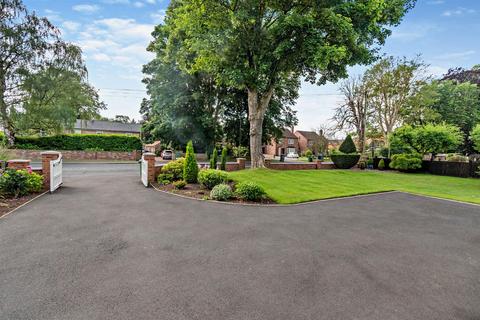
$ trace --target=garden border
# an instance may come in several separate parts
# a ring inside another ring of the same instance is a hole
[[[50,192],[51,191],[47,190],[39,194],[35,197],[22,204],[19,206],[14,208],[10,211],[1,216],[0,215],[0,220],[5,218],[19,209],[27,205],[37,199],[41,197]]]

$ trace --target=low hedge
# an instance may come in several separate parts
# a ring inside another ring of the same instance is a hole
[[[355,166],[358,162],[360,158],[360,154],[332,154],[330,157],[333,162],[338,169],[349,169]]]
[[[17,137],[15,141],[15,148],[20,149],[58,150],[85,150],[108,151],[119,151],[128,152],[142,149],[142,145],[141,141],[138,137],[125,135],[92,134],[64,134],[62,135],[39,137]]]

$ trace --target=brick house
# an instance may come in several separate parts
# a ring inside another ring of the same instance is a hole
[[[140,137],[141,133],[141,124],[135,123],[124,123],[112,121],[102,120],[81,120],[77,119],[73,129],[73,133],[82,134],[118,134],[131,135]]]
[[[322,135],[320,135],[313,131],[296,131],[295,134],[298,139],[300,154],[304,154],[307,150],[311,150],[315,155],[326,151],[328,146],[328,140]]]
[[[299,146],[298,137],[288,129],[283,129],[281,138],[280,136],[277,142],[274,138],[269,144],[263,146],[263,154],[267,156],[275,156],[286,155],[290,152],[299,152]]]

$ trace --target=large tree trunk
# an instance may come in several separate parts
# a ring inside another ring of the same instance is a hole
[[[262,151],[263,120],[271,98],[273,93],[273,88],[268,90],[265,94],[260,97],[256,89],[248,89],[248,100],[250,132],[250,144],[251,164],[251,168],[260,168],[264,167],[264,159]]]

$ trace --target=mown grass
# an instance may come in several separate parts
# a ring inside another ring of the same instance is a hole
[[[282,171],[263,169],[245,170],[230,173],[230,178],[237,182],[246,181],[253,181],[261,185],[265,190],[270,198],[279,203],[286,204],[298,203],[308,201],[395,190],[467,202],[480,204],[480,179],[439,176],[429,174],[370,171],[336,170],[312,170]]]

